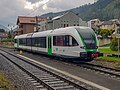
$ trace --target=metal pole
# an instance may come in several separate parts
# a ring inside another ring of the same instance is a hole
[[[53,31],[54,29],[54,19],[53,21]]]
[[[38,32],[38,17],[36,15],[36,32]]]
[[[12,30],[12,26],[11,29],[11,43],[12,45],[12,40],[13,36],[12,33],[13,35]]]
[[[119,49],[120,44],[119,41],[119,37],[118,40],[118,59],[119,57],[120,53],[119,55],[120,50]]]

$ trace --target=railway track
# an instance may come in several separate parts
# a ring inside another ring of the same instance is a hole
[[[38,66],[31,62],[25,60],[19,57],[18,56],[6,51],[0,50],[0,54],[8,60],[14,64],[27,74],[27,79],[31,81],[32,82],[34,83],[32,84],[41,90],[86,90],[90,89],[88,90],[93,90],[92,86],[91,89],[89,85],[88,87],[84,85],[83,84],[82,82],[81,84],[79,83],[80,84],[76,83],[73,79],[73,82],[70,78],[70,80],[65,77],[63,77],[60,75],[56,74],[53,72],[49,70],[42,67]]]
[[[78,66],[89,69],[97,71],[101,73],[103,73],[107,75],[109,75],[113,77],[117,77],[115,78],[120,79],[120,70],[106,67],[99,65],[97,65],[89,63],[84,63],[80,64],[75,64]]]

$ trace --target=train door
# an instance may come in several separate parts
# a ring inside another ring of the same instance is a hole
[[[17,48],[19,48],[19,39],[17,39],[16,43],[17,41]]]
[[[48,47],[48,55],[52,55],[52,40],[51,36],[48,36],[48,45],[47,43]]]

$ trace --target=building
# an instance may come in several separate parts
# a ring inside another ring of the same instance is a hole
[[[72,12],[68,12],[64,14],[53,18],[50,18],[49,16],[48,20],[41,22],[39,24],[40,27],[38,28],[40,28],[39,31],[49,30],[53,29],[62,28],[70,26],[87,26],[87,23],[84,21],[77,15]]]
[[[101,23],[102,22],[98,19],[93,19],[89,21],[88,22],[88,26],[91,27],[91,25],[99,26]]]
[[[38,23],[42,21],[46,20],[46,18],[32,17],[22,16],[18,16],[17,21],[18,28],[17,33],[19,35],[23,34],[30,33],[37,31],[38,27],[37,29],[34,27],[37,27],[36,22]]]
[[[111,20],[109,21],[103,21],[101,25],[100,24],[100,29],[106,29],[114,31],[118,29],[119,27],[120,29],[120,22],[118,21]]]
[[[95,30],[99,30],[99,26],[101,25],[101,21],[98,19],[93,19],[89,21],[88,22],[88,27],[90,27]]]
[[[4,38],[8,38],[8,33],[4,32],[0,32],[0,39]]]

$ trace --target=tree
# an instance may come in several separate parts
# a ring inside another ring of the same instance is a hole
[[[8,38],[12,38],[11,32],[9,30],[8,34]]]
[[[111,34],[110,30],[106,29],[101,29],[100,31],[100,35],[103,37],[107,37],[111,35]]]
[[[114,37],[111,42],[110,47],[111,50],[113,51],[117,51],[118,49],[118,43],[116,37]]]
[[[0,28],[0,32],[5,32],[5,30]]]

